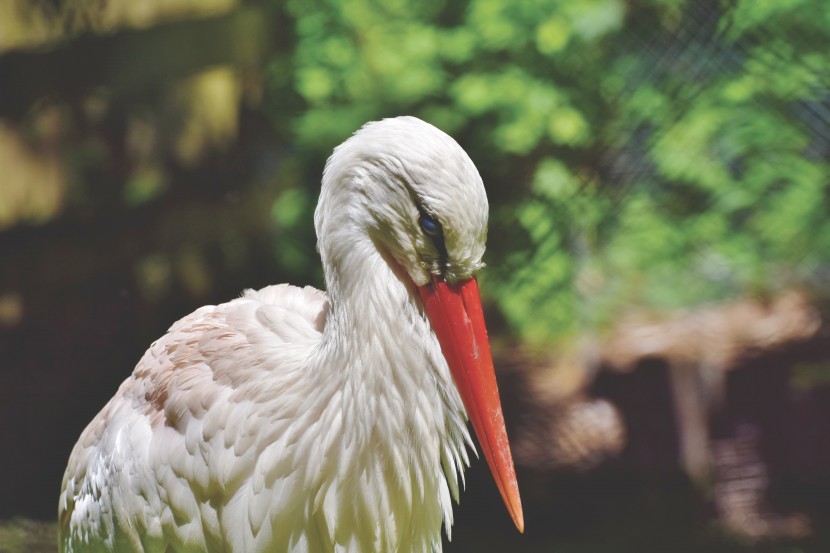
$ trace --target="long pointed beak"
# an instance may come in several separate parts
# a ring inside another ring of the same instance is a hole
[[[506,432],[479,292],[476,280],[472,278],[450,286],[442,279],[434,277],[432,282],[418,288],[428,317],[444,354],[489,466],[507,508],[519,532],[524,532],[524,520],[516,476]]]

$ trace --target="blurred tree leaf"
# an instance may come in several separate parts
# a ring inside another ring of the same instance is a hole
[[[550,0],[534,3],[482,0],[453,3],[431,0],[384,4],[371,0],[289,2],[298,32],[294,87],[308,105],[305,112],[290,114],[301,142],[324,152],[367,120],[407,113],[426,118],[456,136],[485,174],[493,211],[487,290],[514,330],[527,340],[546,340],[587,328],[600,328],[633,305],[672,308],[793,284],[792,274],[807,280],[828,262],[830,226],[826,221],[830,143],[830,77],[821,45],[830,38],[830,10],[815,2],[621,2],[617,0]]]

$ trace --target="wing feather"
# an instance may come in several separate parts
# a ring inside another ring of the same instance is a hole
[[[251,544],[264,522],[264,502],[252,502],[248,528],[236,530],[239,543],[227,544],[221,533],[223,509],[233,502],[247,504],[235,495],[253,478],[258,457],[279,434],[287,431],[287,424],[269,424],[269,433],[259,431],[263,422],[253,415],[256,402],[279,399],[280,382],[290,383],[292,373],[303,370],[305,358],[321,337],[329,306],[326,295],[316,289],[279,285],[255,291],[247,289],[240,298],[221,305],[204,307],[176,322],[164,336],[152,344],[115,396],[84,430],[69,459],[59,504],[60,542],[62,551],[166,551],[169,546],[183,550],[206,550],[210,544],[242,550],[242,544]],[[278,400],[273,417],[291,420],[291,413],[281,414]],[[273,376],[266,385],[260,381],[263,369]]]

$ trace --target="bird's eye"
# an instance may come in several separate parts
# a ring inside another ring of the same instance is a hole
[[[426,214],[421,214],[420,221],[420,225],[423,230],[428,236],[433,237],[437,237],[441,236],[442,232],[442,228],[440,222]]]

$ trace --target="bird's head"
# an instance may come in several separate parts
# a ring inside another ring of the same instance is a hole
[[[367,124],[334,151],[326,166],[315,222],[321,253],[325,260],[328,247],[353,248],[367,247],[364,242],[352,240],[356,233],[369,237],[371,246],[378,250],[399,277],[415,289],[449,367],[503,499],[517,527],[523,531],[523,516],[513,463],[507,438],[475,274],[481,267],[487,233],[488,203],[481,177],[465,151],[448,135],[431,125],[413,117],[397,117]],[[343,253],[337,263],[348,264],[347,256]]]
[[[424,286],[435,276],[453,283],[470,277],[481,267],[487,234],[488,204],[482,181],[475,166],[461,147],[449,136],[433,126],[413,117],[397,117],[367,124],[334,151],[326,166],[323,195],[342,196],[342,201],[329,201],[319,207],[315,219],[319,237],[337,231],[324,226],[342,226],[345,218],[359,225],[381,251],[401,267],[416,286]],[[342,210],[351,210],[344,218]],[[324,190],[328,186],[337,190]]]

